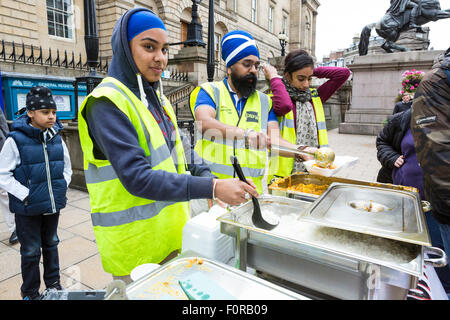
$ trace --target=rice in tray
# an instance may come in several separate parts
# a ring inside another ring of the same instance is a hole
[[[280,218],[280,224],[272,232],[281,236],[304,242],[311,243],[321,247],[341,252],[354,254],[363,257],[371,258],[393,263],[408,263],[416,258],[420,247],[416,245],[360,233],[316,225],[311,223],[298,220],[298,215],[294,214],[283,214]]]

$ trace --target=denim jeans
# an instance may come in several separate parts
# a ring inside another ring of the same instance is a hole
[[[25,216],[19,214],[15,214],[16,228],[17,235],[20,243],[21,263],[21,268],[23,283],[21,287],[22,296],[31,296],[39,294],[40,280],[40,273],[39,264],[41,256],[41,249],[42,247],[43,265],[44,272],[43,277],[46,286],[48,287],[56,282],[60,280],[60,276],[59,259],[57,247],[59,240],[57,233],[57,229],[59,217],[59,213],[48,215]]]

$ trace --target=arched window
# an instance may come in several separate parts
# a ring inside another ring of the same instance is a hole
[[[180,19],[180,42],[183,42],[187,40],[187,38],[188,24],[191,22],[192,18],[192,9],[190,8],[186,8],[182,11]],[[184,47],[183,44],[182,47]]]

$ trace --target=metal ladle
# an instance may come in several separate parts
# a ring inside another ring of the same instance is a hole
[[[263,219],[259,202],[254,196],[252,196],[252,200],[254,208],[252,216],[252,221],[255,226],[266,230],[271,230],[277,226],[279,224],[272,224]],[[246,179],[244,175],[241,167],[236,156],[230,156],[230,159],[232,163],[233,167],[237,174],[240,180],[248,184],[249,184]]]
[[[300,155],[310,155],[314,156],[315,162],[316,160],[317,165],[323,168],[327,168],[334,162],[335,158],[335,154],[333,150],[332,149],[328,147],[324,147],[320,148],[314,153],[303,151],[302,151],[292,148],[276,145],[271,145],[271,150],[274,150],[287,152]]]

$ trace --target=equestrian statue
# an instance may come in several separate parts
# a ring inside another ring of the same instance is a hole
[[[380,46],[388,53],[392,53],[396,50],[403,51],[409,51],[408,48],[395,44],[399,38],[401,33],[413,28],[418,32],[425,33],[421,26],[431,21],[436,21],[442,19],[450,18],[450,9],[445,10],[441,10],[440,4],[439,0],[390,0],[391,6],[386,12],[382,19],[378,22],[370,24],[364,27],[361,33],[359,47],[359,56],[367,55],[371,31],[374,27],[379,36],[385,39],[384,43]]]

